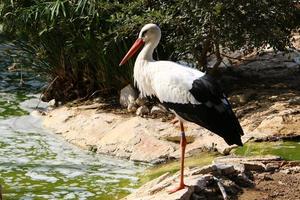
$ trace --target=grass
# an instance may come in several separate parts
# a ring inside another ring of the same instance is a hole
[[[278,141],[276,142],[258,142],[260,143],[255,142],[251,142],[247,143],[242,147],[238,147],[234,152],[234,154],[244,156],[253,156],[272,155],[276,155],[281,157],[286,160],[300,160],[300,150],[299,152],[300,146],[300,141]]]
[[[173,174],[178,171],[180,170],[180,162],[178,161],[172,161],[165,164],[161,164],[150,168],[144,172],[139,175],[140,183],[141,185],[158,177],[167,172],[169,172]],[[199,154],[185,159],[185,167],[199,167],[207,165],[212,163],[211,162],[220,154],[215,153],[211,153],[203,152],[204,153],[199,153]]]

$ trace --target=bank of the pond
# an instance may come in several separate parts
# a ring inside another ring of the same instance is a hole
[[[43,117],[43,124],[48,128],[52,129],[57,134],[63,137],[70,142],[85,149],[89,149],[98,153],[115,156],[128,159],[135,161],[158,163],[175,158],[179,158],[179,130],[171,124],[167,122],[163,122],[159,119],[143,118],[138,116],[126,115],[121,115],[110,113],[97,109],[101,105],[97,104],[92,104],[73,107],[69,107],[63,106],[50,111]],[[267,138],[271,136],[278,139],[282,137],[288,137],[292,138],[300,134],[300,112],[300,105],[291,105],[287,102],[274,102],[273,105],[260,112],[256,111],[240,120],[246,134],[242,137],[243,143],[254,138],[258,139]],[[200,127],[190,123],[186,123],[188,141],[187,150],[187,156],[191,156],[200,152],[210,150],[216,150],[222,154],[228,154],[232,148],[227,145],[221,138]]]
[[[93,104],[86,106],[69,107],[63,106],[50,111],[43,118],[45,127],[52,129],[54,132],[63,137],[68,141],[85,149],[90,149],[98,153],[115,156],[132,160],[145,162],[158,163],[171,159],[178,158],[180,154],[179,147],[180,134],[178,129],[168,122],[163,122],[159,119],[144,118],[136,116],[126,115],[120,115],[103,111],[97,109],[98,104]],[[186,124],[187,128],[188,145],[186,150],[187,156],[209,149],[217,149],[221,152],[225,151],[228,147],[222,139],[216,136],[211,134],[206,130],[193,124]]]

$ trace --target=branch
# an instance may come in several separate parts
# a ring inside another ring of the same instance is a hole
[[[214,182],[215,180],[220,190],[224,200],[228,200],[229,199],[226,192],[224,187],[218,178],[214,177],[213,176]]]
[[[216,70],[221,63],[223,59],[222,59],[220,51],[220,48],[218,42],[215,42],[215,54],[217,58],[217,62],[214,64],[213,69]]]
[[[36,109],[37,109],[41,101],[42,95],[46,93],[52,86],[54,83],[59,77],[57,75],[54,79],[48,86],[44,92],[42,92],[39,98],[39,101],[36,107]]]

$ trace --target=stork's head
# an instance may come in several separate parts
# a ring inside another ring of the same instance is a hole
[[[138,38],[141,38],[144,42],[144,43],[158,44],[161,37],[161,32],[160,27],[155,24],[153,24],[149,23],[151,24],[146,24],[141,30]]]
[[[145,44],[146,45],[153,45],[154,47],[155,48],[158,44],[160,40],[161,36],[161,31],[159,27],[155,24],[149,23],[151,24],[146,24],[141,30],[139,34],[138,38],[127,53],[119,64],[120,66],[124,64],[137,52],[139,48]]]

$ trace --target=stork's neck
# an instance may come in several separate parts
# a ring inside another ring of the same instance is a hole
[[[147,61],[149,62],[154,61],[153,58],[153,54],[155,47],[156,49],[157,43],[153,43],[149,42],[150,43],[146,43],[141,51],[138,56],[136,60],[136,62],[141,61]]]
[[[151,83],[151,77],[150,79],[151,73],[148,73],[150,69],[148,63],[154,61],[153,56],[153,52],[157,45],[157,44],[146,43],[141,51],[138,56],[135,63],[134,70],[134,77],[135,83],[138,87],[141,93],[141,96],[150,96],[154,94],[155,93],[152,88]]]

